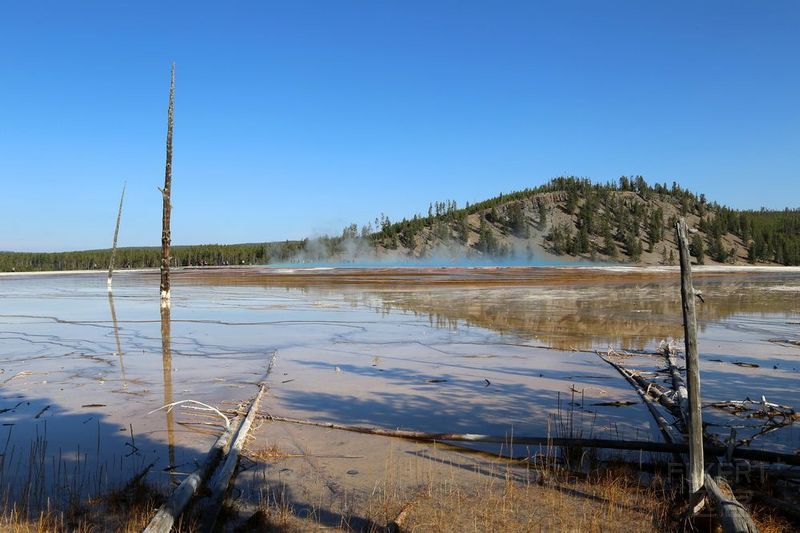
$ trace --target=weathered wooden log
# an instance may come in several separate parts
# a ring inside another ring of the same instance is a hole
[[[772,338],[767,341],[779,344],[784,344],[794,346],[800,346],[800,340],[791,339],[777,338]]]
[[[643,388],[642,389],[632,375],[625,369],[616,363],[598,353],[598,355],[607,363],[616,369],[637,392],[640,396],[659,427],[667,442],[672,443],[680,442],[682,440],[680,435],[677,435],[674,427],[665,420]]]
[[[205,480],[227,450],[231,438],[239,424],[234,422],[222,433],[210,449],[198,467],[176,487],[168,499],[160,508],[144,530],[144,533],[168,533],[199,487]]]
[[[679,405],[668,396],[666,395],[666,391],[658,384],[650,382],[642,377],[642,376],[630,371],[631,376],[644,391],[672,413],[677,416],[680,416],[681,411]]]
[[[204,501],[199,512],[201,519],[199,530],[203,532],[211,532],[214,528],[223,502],[253,421],[257,415],[260,402],[267,389],[267,380],[273,369],[277,359],[277,349],[271,355],[267,370],[263,379],[259,384],[259,391],[252,401],[245,417],[238,429],[234,440],[222,464],[215,473],[209,484],[209,495]]]
[[[644,441],[625,441],[610,439],[593,439],[516,436],[497,436],[480,434],[436,433],[396,429],[394,430],[312,421],[261,413],[260,416],[272,421],[319,427],[323,428],[427,442],[442,441],[488,443],[553,446],[571,446],[591,448],[629,450],[675,454],[673,453],[688,453],[688,445],[679,443]],[[736,448],[733,454],[735,458],[800,466],[800,455],[786,454],[754,449]],[[710,445],[704,448],[708,456],[725,456],[727,447]]]
[[[688,391],[684,381],[680,373],[675,355],[676,354],[670,353],[666,355],[666,359],[673,385],[674,396],[682,411],[688,412]]]
[[[267,389],[266,382],[262,381],[258,393],[253,400],[246,416],[237,430],[235,439],[231,445],[223,463],[215,473],[209,484],[209,495],[200,511],[201,521],[199,530],[203,532],[212,532],[216,523],[220,509],[249,431],[258,410],[261,398]]]
[[[109,263],[109,267],[107,279],[107,283],[108,291],[111,292],[112,288],[112,280],[116,251],[122,211],[126,187],[126,183],[124,183],[119,205],[112,245]]]
[[[714,506],[716,510],[717,516],[724,533],[758,533],[758,529],[744,506],[735,499],[735,497],[724,494],[720,487],[711,475],[705,474],[704,485],[707,493],[714,502]]]
[[[406,520],[416,502],[416,498],[415,498],[404,505],[394,520],[390,522],[387,526],[388,533],[400,533],[403,531],[403,527]]]
[[[227,428],[214,444],[201,463],[173,492],[169,499],[160,508],[145,530],[145,533],[167,533],[188,504],[192,497],[200,486],[209,476],[221,458],[227,453],[226,463],[230,455],[229,450],[233,448],[229,446],[232,436],[236,435],[233,447],[238,446],[236,453],[237,459],[249,428],[258,406],[257,402],[265,391],[266,379],[271,372],[277,357],[277,350],[271,357],[265,377],[259,384],[260,388],[258,393],[252,403],[246,417],[243,421],[237,411],[234,423],[228,423]],[[168,413],[175,404],[194,401],[185,399],[184,401],[172,403],[165,405]],[[201,404],[223,416],[221,412],[205,404]],[[214,522],[219,511],[217,506],[214,516]],[[168,308],[162,308],[162,312],[169,312]],[[213,491],[211,496],[216,496]]]
[[[688,245],[688,228],[684,219],[680,219],[676,225],[676,230],[681,271],[681,293],[684,329],[688,399],[687,424],[689,449],[689,487],[692,494],[698,493],[703,488],[704,474],[703,441],[699,364],[697,345],[697,334],[695,310],[695,301],[696,293],[693,286]]]

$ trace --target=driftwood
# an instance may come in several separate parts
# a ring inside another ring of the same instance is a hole
[[[764,423],[760,430],[747,439],[740,440],[737,444],[749,445],[754,439],[788,426],[800,421],[800,415],[791,407],[768,402],[762,394],[761,402],[748,399],[741,401],[732,400],[712,403],[705,406],[723,410],[737,416],[749,419],[764,419]]]
[[[647,394],[652,397],[672,413],[679,416],[681,411],[679,405],[669,396],[669,392],[656,383],[650,382],[642,377],[641,375],[631,372],[632,377]]]
[[[671,352],[665,354],[668,367],[673,385],[674,396],[682,411],[685,412],[688,410],[688,391],[680,372],[675,354]]]
[[[789,419],[797,418],[797,414],[792,407],[770,402],[768,402],[763,394],[760,401],[755,401],[748,398],[744,400],[732,400],[712,403],[705,406],[725,410],[733,414],[739,414],[747,411],[747,418],[756,418],[780,416]]]
[[[168,533],[179,516],[183,511],[198,488],[206,479],[223,454],[227,451],[231,437],[237,424],[233,423],[220,436],[211,448],[202,462],[179,486],[175,488],[168,500],[162,505],[144,530],[144,533]]]
[[[736,500],[732,494],[726,495],[711,475],[706,474],[704,480],[704,486],[708,495],[713,499],[718,519],[725,533],[757,533],[758,529],[744,506]]]
[[[634,371],[630,369],[622,367],[601,354],[598,353],[606,362],[612,366],[630,382],[635,388],[639,387],[649,396],[656,400],[660,404],[676,416],[680,416],[681,410],[679,405],[668,395],[668,391],[656,383],[650,382]]]
[[[112,288],[112,278],[116,251],[122,211],[126,187],[126,183],[124,183],[119,205],[118,212],[112,244],[107,281],[108,292],[111,292]]]
[[[175,66],[173,62],[171,73],[171,79],[169,97],[167,138],[166,143],[166,156],[164,189],[160,189],[162,196],[162,248],[160,294],[162,307],[168,307],[170,303],[170,257],[171,235],[170,223],[171,211],[171,190],[172,168],[173,136],[174,112],[174,78]]]
[[[688,453],[688,445],[679,443],[646,441],[625,441],[610,439],[593,439],[516,436],[497,436],[480,434],[434,433],[407,430],[375,428],[305,420],[262,413],[261,416],[272,421],[319,427],[323,428],[426,442],[443,441],[552,446],[570,446],[590,448],[629,450],[674,454],[675,453]],[[742,449],[736,448],[732,454],[735,458],[800,466],[800,455],[786,454],[746,448]],[[710,456],[723,456],[728,452],[725,446],[705,446],[705,452]]]
[[[248,413],[239,427],[234,440],[222,464],[214,475],[209,484],[210,493],[206,502],[200,511],[202,519],[199,531],[212,532],[217,520],[222,503],[235,469],[240,455],[251,426],[257,412],[261,398],[267,389],[266,383],[262,381],[259,391],[251,403]]]
[[[209,496],[205,500],[199,511],[201,518],[200,531],[205,532],[213,531],[226,493],[253,421],[256,417],[261,399],[267,389],[267,380],[275,364],[277,357],[277,351],[273,351],[264,379],[259,384],[259,391],[252,401],[245,417],[238,429],[234,440],[222,464],[215,473],[209,484]]]
[[[260,390],[252,402],[246,417],[239,423],[241,416],[237,413],[233,424],[221,411],[206,404],[192,400],[184,400],[167,404],[149,413],[165,409],[169,414],[174,407],[179,406],[215,412],[225,420],[226,428],[211,448],[202,462],[173,492],[169,499],[159,509],[144,531],[146,533],[168,533],[202,483],[206,480],[225,453],[225,462],[213,479],[218,480],[230,468],[227,478],[229,482],[233,469],[228,463],[235,465],[250,426],[257,410],[260,399],[266,389],[266,379],[271,372],[277,357],[277,352],[273,352],[265,377],[259,384]],[[216,508],[205,507],[214,514],[209,529],[213,527],[218,514],[222,496],[227,486],[227,481],[221,495],[216,494],[212,486],[211,498],[220,498]],[[231,446],[230,441],[234,434],[237,436]],[[235,454],[235,459],[231,460],[231,453]],[[195,404],[199,407],[186,404]]]
[[[627,380],[640,396],[658,425],[667,442],[672,443],[680,442],[680,435],[675,435],[676,429],[665,420],[654,404],[653,401],[644,388],[642,388],[629,371],[604,356],[598,352],[598,355],[606,362],[613,367]]]
[[[415,498],[405,504],[400,511],[395,519],[388,524],[387,527],[388,533],[400,533],[403,529],[404,524],[416,502],[416,498]]]
[[[800,347],[800,340],[791,339],[775,338],[770,338],[772,339],[768,339],[769,342],[794,346]]]

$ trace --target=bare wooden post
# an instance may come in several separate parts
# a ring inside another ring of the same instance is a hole
[[[688,229],[684,218],[677,222],[676,227],[681,273],[681,291],[684,327],[688,401],[689,478],[689,487],[692,494],[697,494],[703,488],[704,476],[703,437],[702,418],[700,400],[701,396],[700,391],[699,359],[698,355],[695,308],[695,292],[693,288],[688,243]]]
[[[163,198],[162,221],[162,249],[160,295],[162,307],[170,307],[170,282],[169,278],[170,268],[170,256],[171,234],[170,226],[171,204],[171,192],[173,137],[174,107],[174,75],[175,67],[173,62],[171,73],[171,79],[169,96],[168,119],[168,127],[166,145],[166,159],[164,188],[160,190]]]
[[[107,282],[108,291],[112,292],[112,278],[119,230],[126,187],[126,183],[124,183],[119,205],[112,245],[109,266]]]

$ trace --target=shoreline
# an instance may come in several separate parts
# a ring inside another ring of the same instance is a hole
[[[554,270],[561,271],[595,271],[615,273],[653,274],[679,272],[681,267],[674,265],[579,264],[569,265],[560,264],[522,265],[468,265],[384,265],[377,263],[367,266],[348,266],[344,264],[333,264],[329,266],[291,266],[283,264],[274,266],[266,265],[196,266],[172,268],[172,273],[258,273],[278,276],[285,275],[312,274],[323,275],[329,273],[384,272],[388,271],[405,272],[478,272],[501,271],[516,272]],[[800,273],[800,266],[768,265],[692,265],[692,271],[699,274],[732,273],[763,273],[767,272],[782,273]],[[0,278],[7,277],[107,274],[107,270],[52,270],[46,271],[0,272]],[[155,268],[125,269],[115,270],[113,274],[137,274],[158,273],[161,269]]]
[[[290,268],[282,266],[247,266],[181,267],[171,271],[172,285],[240,285],[290,287],[371,287],[379,289],[422,286],[439,287],[527,287],[541,286],[580,287],[594,284],[609,285],[645,283],[674,283],[679,280],[680,268],[675,266],[609,265],[542,265],[520,266],[515,265],[418,266],[390,266],[356,267],[340,265]],[[693,268],[694,277],[700,281],[736,279],[741,282],[757,278],[800,278],[800,266],[720,265],[698,265]],[[0,280],[40,280],[83,277],[105,283],[106,271],[81,270],[77,271],[48,271],[13,273],[0,273]],[[135,280],[157,283],[159,268],[122,270],[116,272],[119,283]]]

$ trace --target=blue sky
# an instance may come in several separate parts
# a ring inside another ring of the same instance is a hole
[[[162,185],[169,65],[176,62],[173,242],[177,244],[278,240],[338,231],[348,222],[366,223],[383,212],[393,220],[427,210],[429,201],[455,199],[460,205],[571,173],[602,181],[639,173],[651,181],[676,181],[721,203],[744,208],[800,206],[800,2],[636,2],[306,1],[266,2],[44,2],[0,1],[0,250],[58,250],[109,247],[122,183],[129,183],[119,245],[157,245],[160,241],[160,196],[155,187]]]

